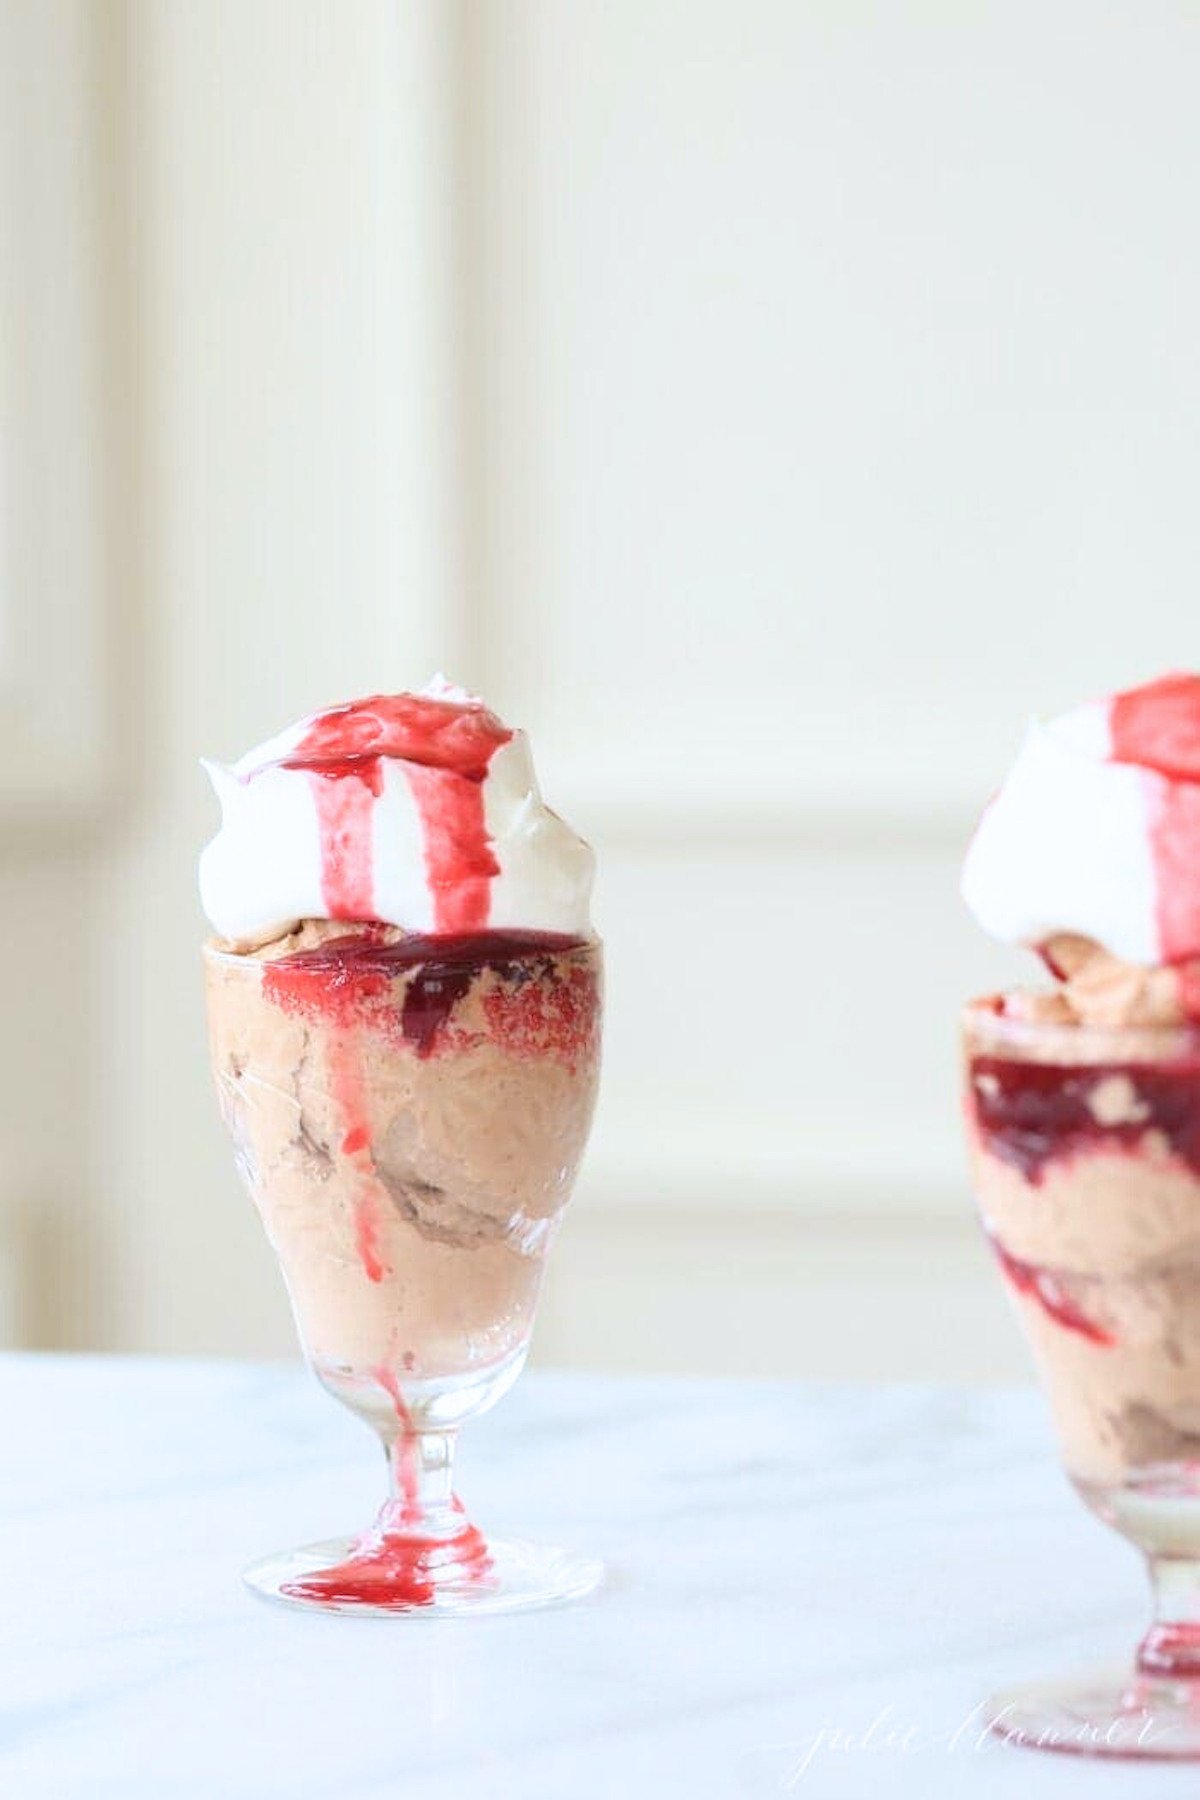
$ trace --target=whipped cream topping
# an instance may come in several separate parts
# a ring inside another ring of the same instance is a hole
[[[1014,767],[984,814],[966,856],[962,880],[963,899],[985,930],[1002,941],[1039,947],[1062,935],[1087,939],[1123,963],[1145,966],[1181,964],[1200,956],[1200,676],[1177,674],[1030,726]]]
[[[590,847],[542,802],[525,733],[506,727],[480,700],[438,677],[419,693],[372,697],[309,716],[230,764],[204,763],[223,810],[220,829],[201,855],[199,874],[203,908],[217,935],[242,948],[262,944],[307,918],[383,922],[411,932],[445,935],[492,930],[519,930],[587,936],[594,861]]]

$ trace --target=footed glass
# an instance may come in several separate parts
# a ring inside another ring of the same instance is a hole
[[[1200,1760],[1200,1033],[1190,1028],[1099,1027],[1025,1021],[1007,1016],[1000,1001],[971,1004],[965,1015],[965,1119],[974,1186],[987,1236],[1025,1329],[1053,1410],[1067,1473],[1089,1508],[1142,1551],[1148,1562],[1154,1605],[1153,1621],[1127,1666],[1023,1685],[996,1696],[989,1707],[993,1731],[1022,1746],[1115,1759]]]
[[[304,1353],[322,1385],[377,1433],[387,1457],[390,1492],[369,1529],[266,1558],[245,1573],[257,1592],[298,1607],[416,1617],[512,1611],[577,1598],[598,1585],[601,1564],[569,1551],[484,1535],[468,1518],[452,1487],[455,1440],[461,1426],[496,1403],[518,1377],[526,1357],[544,1265],[583,1153],[594,1104],[599,1066],[602,966],[599,942],[521,933],[419,939],[380,927],[308,925],[289,942],[249,956],[206,947],[206,986],[213,1071],[237,1162],[281,1263]]]

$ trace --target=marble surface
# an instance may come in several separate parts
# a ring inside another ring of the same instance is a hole
[[[464,1439],[459,1484],[479,1522],[600,1552],[612,1567],[606,1589],[584,1605],[520,1618],[432,1623],[301,1616],[251,1597],[238,1570],[258,1554],[367,1522],[379,1496],[382,1465],[368,1435],[299,1369],[194,1362],[14,1357],[2,1359],[0,1793],[18,1800],[393,1800],[609,1800],[609,1796],[847,1796],[1121,1796],[1126,1800],[1197,1794],[1200,1773],[1166,1766],[1112,1768],[979,1743],[977,1705],[995,1684],[1123,1653],[1142,1625],[1143,1595],[1136,1557],[1085,1514],[1057,1472],[1037,1396],[1027,1392],[619,1379],[533,1373]]]

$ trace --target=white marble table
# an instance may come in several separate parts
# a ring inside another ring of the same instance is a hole
[[[1055,1470],[1037,1398],[1024,1393],[531,1376],[464,1440],[460,1484],[480,1522],[598,1550],[612,1565],[607,1588],[585,1605],[521,1618],[432,1623],[301,1616],[255,1599],[240,1586],[239,1567],[259,1553],[367,1521],[377,1501],[381,1467],[369,1437],[299,1370],[189,1361],[0,1358],[0,1644],[0,1795],[24,1800],[569,1800],[813,1795],[819,1800],[977,1796],[1195,1796],[1200,1774],[1183,1769],[1106,1767],[979,1743],[975,1705],[994,1684],[1124,1651],[1142,1620],[1137,1559],[1084,1514]]]

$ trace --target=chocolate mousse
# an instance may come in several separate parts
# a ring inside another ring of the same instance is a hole
[[[1116,1483],[1162,1462],[1194,1461],[1200,1453],[1200,1034],[1190,1027],[1118,1027],[1029,1021],[1002,1002],[981,1002],[968,1009],[965,1029],[968,1139],[974,1186],[989,1239],[1018,1305],[1049,1391],[1069,1471],[1086,1485]]]
[[[241,955],[211,944],[205,956],[212,1055],[222,1110],[238,1151],[239,1164],[283,1266],[302,1339],[322,1379],[389,1406],[395,1380],[410,1386],[501,1365],[525,1353],[544,1262],[586,1140],[598,1079],[600,971],[596,944],[564,936],[510,933],[434,939],[380,926],[357,932],[327,921],[308,921],[271,944]]]

